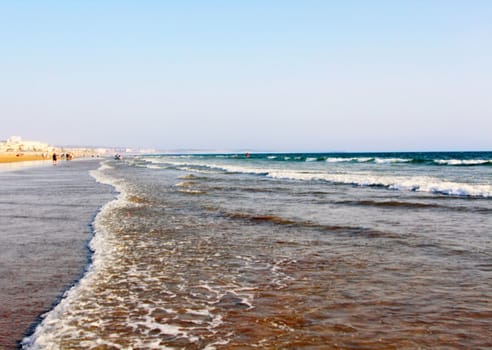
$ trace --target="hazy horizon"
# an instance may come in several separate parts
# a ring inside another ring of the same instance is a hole
[[[160,150],[188,149],[203,150],[262,150],[272,152],[292,152],[479,151],[492,151],[492,67],[492,20],[492,1],[422,1],[403,3],[388,1],[302,1],[251,1],[244,3],[221,1],[200,1],[164,2],[146,0],[138,2],[108,0],[99,2],[29,1],[0,3],[0,38],[2,45],[0,59],[0,113],[2,117],[2,139],[15,135],[56,145],[103,145],[107,147],[152,148]]]

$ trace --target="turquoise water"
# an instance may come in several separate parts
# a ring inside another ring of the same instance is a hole
[[[302,348],[403,349],[426,348],[485,348],[491,346],[489,336],[492,326],[492,152],[469,153],[401,153],[152,155],[105,161],[92,175],[101,182],[112,184],[120,193],[119,197],[105,206],[95,221],[96,234],[91,244],[94,254],[89,272],[55,309],[49,313],[34,335],[23,342],[26,348],[171,348],[175,349]]]
[[[386,162],[393,163],[417,163],[429,165],[492,165],[492,152],[397,152],[375,153],[344,153],[283,153],[223,154],[209,154],[197,155],[200,157],[237,159],[254,159],[284,161],[324,161],[336,163],[341,162],[368,163],[382,163]]]
[[[451,195],[481,197],[491,197],[492,193],[490,186],[491,180],[492,152],[438,153],[348,153],[278,154],[236,154],[150,157],[142,158],[157,166],[163,161],[175,166],[179,169],[191,169],[197,171],[220,171],[252,174],[272,178],[305,181],[324,181],[330,183],[347,184],[365,186],[379,186],[391,189],[438,193]]]

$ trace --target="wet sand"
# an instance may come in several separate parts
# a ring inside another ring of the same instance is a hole
[[[88,261],[89,252],[86,245],[92,234],[91,223],[99,208],[113,197],[113,189],[109,186],[98,184],[89,174],[89,170],[98,168],[100,160],[62,161],[56,166],[42,162],[32,167],[14,167],[5,164],[0,166],[0,350],[16,348],[25,334],[33,329],[42,314],[51,309],[53,305],[68,288],[81,276]]]

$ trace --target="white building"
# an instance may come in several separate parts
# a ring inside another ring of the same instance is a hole
[[[22,140],[22,138],[18,136],[13,136],[4,141],[0,143],[0,151],[5,152],[50,152],[55,149],[47,143],[40,142],[36,141],[28,141]]]

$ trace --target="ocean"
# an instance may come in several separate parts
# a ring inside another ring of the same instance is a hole
[[[492,152],[434,153],[371,153],[147,155],[104,161],[91,174],[98,182],[113,186],[119,195],[104,206],[94,220],[94,235],[90,243],[91,253],[86,273],[43,318],[34,333],[23,339],[22,348],[29,349],[420,349],[492,349]]]

